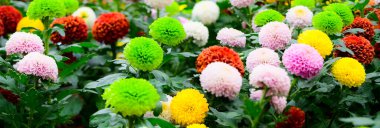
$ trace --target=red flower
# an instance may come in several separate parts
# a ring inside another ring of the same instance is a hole
[[[244,71],[245,72],[243,63],[240,58],[238,54],[233,50],[226,47],[216,46],[212,46],[208,48],[203,50],[199,55],[196,61],[196,66],[197,70],[199,73],[203,71],[204,67],[205,69],[207,65],[213,62],[223,62],[228,64],[238,69],[242,76],[244,75]]]
[[[66,57],[69,59],[64,62],[64,63],[69,64],[71,64],[77,60],[77,59],[72,52],[67,52],[69,53],[63,53],[62,56]]]
[[[338,50],[335,51],[334,54],[335,57],[351,57],[355,59],[364,64],[370,64],[372,61],[375,55],[374,48],[368,40],[363,37],[359,36],[351,35],[343,38],[344,44],[345,42],[346,47],[354,52],[354,55],[352,55],[347,52],[342,52]]]
[[[16,31],[16,29],[18,22],[22,19],[22,15],[17,9],[12,6],[0,6],[0,20],[2,20],[4,27],[4,34],[12,33]],[[1,33],[0,35],[1,37]]]
[[[102,42],[108,44],[114,43],[120,38],[121,38],[126,35],[129,31],[129,23],[126,17],[122,14],[117,12],[112,12],[114,13],[107,13],[100,15],[98,19],[96,20],[92,29],[92,32],[94,37],[97,41]]]
[[[354,35],[361,36],[362,36],[367,39],[371,41],[373,38],[375,34],[374,30],[374,26],[372,24],[369,19],[366,18],[356,17],[351,25],[344,27],[342,31],[343,33],[346,30],[354,28],[360,28],[364,30],[364,32],[360,32]],[[348,35],[352,35],[353,34],[347,33],[346,36]]]
[[[61,42],[63,44],[70,44],[75,41],[83,41],[87,39],[88,33],[87,34],[88,29],[86,24],[84,20],[78,17],[69,16],[67,17],[59,18],[53,21],[53,23],[49,26],[52,27],[57,24],[61,24],[64,25],[65,32],[65,36],[63,38],[58,32],[54,32],[51,36],[51,41],[55,43]]]
[[[299,108],[293,106],[284,114],[288,117],[287,118],[285,121],[277,123],[276,126],[276,128],[302,128],[305,122],[305,115],[304,111],[303,111]]]
[[[378,59],[379,58],[380,60],[380,43],[376,43],[374,46],[375,50],[375,53]]]
[[[1,37],[4,33],[4,25],[1,19],[0,22],[0,35]]]
[[[12,104],[17,104],[19,101],[19,96],[15,94],[8,90],[4,89],[0,87],[0,94],[9,102],[14,103]]]

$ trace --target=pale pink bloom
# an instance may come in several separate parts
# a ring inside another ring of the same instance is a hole
[[[291,40],[291,32],[288,26],[285,24],[284,23],[275,21],[276,22],[272,22],[268,23],[261,28],[259,34],[259,43],[264,47],[266,47],[275,50],[280,50],[285,49],[285,46],[289,44]]]
[[[58,68],[56,63],[54,59],[50,57],[40,53],[36,52],[32,52],[26,55],[26,56],[17,63],[14,66],[17,71],[24,74],[37,76],[43,78],[41,79],[50,80],[56,81],[58,77]]]
[[[23,54],[27,54],[31,52],[37,52],[42,53],[44,52],[44,48],[43,43],[40,37],[36,35],[31,33],[19,32],[15,32],[15,33],[11,35],[8,41],[6,42],[5,47],[7,55],[16,54],[16,53]]]
[[[246,38],[244,33],[238,30],[231,28],[222,28],[218,33],[216,39],[219,40],[222,45],[227,45],[233,47],[245,47],[246,42]]]
[[[279,56],[274,50],[267,48],[258,48],[249,53],[249,54],[246,61],[246,66],[249,72],[255,67],[262,64],[267,64],[272,65],[278,67],[280,64],[280,60]]]

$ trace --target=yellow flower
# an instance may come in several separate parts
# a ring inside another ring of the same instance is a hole
[[[167,96],[168,100],[169,101],[163,102],[162,103],[162,111],[160,115],[158,116],[161,118],[165,119],[167,121],[172,122],[171,114],[170,105],[172,98],[171,96]]]
[[[306,44],[311,46],[316,49],[323,58],[324,58],[329,55],[330,55],[333,49],[333,44],[328,35],[323,32],[319,30],[307,30],[303,32],[298,36],[298,42],[302,44]]]
[[[187,128],[207,128],[206,125],[202,124],[193,124],[186,127]]]
[[[198,90],[192,89],[185,89],[181,91],[172,99],[170,106],[171,114],[171,116],[175,123],[176,123],[182,126],[187,126],[192,124],[203,123],[208,111],[209,111],[208,106],[207,100],[205,99],[203,94],[201,94]]]
[[[42,31],[44,30],[44,26],[41,20],[32,20],[27,17],[23,17],[25,18],[22,18],[19,22],[17,26],[17,31],[19,31],[23,28],[32,27],[38,30]]]
[[[336,61],[333,65],[331,71],[336,80],[340,83],[351,88],[352,87],[360,87],[365,81],[366,74],[365,71],[364,67],[356,60],[352,58],[346,57],[345,57]]]
[[[266,2],[272,4],[270,3],[274,3],[278,1],[276,0],[266,0]]]

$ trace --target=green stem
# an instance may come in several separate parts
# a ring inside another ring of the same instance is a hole
[[[134,128],[134,117],[132,116],[133,117],[129,117],[128,120],[128,128]]]
[[[112,58],[112,60],[115,60],[117,56],[116,49],[116,42],[112,43],[111,44]],[[115,64],[113,63],[112,62],[111,67],[112,69],[110,70],[115,71]]]
[[[157,20],[160,16],[160,9],[157,9],[157,16],[156,14]]]
[[[253,123],[252,128],[257,128],[258,124],[259,124],[260,120],[264,113],[264,108],[266,104],[266,95],[268,91],[268,89],[265,85],[264,87],[264,92],[260,100],[259,104],[261,111],[258,117],[255,118]]]
[[[42,21],[44,25],[45,29],[43,32],[43,38],[45,51],[44,52],[47,56],[49,52],[49,32],[48,34],[49,30],[48,32],[49,24],[49,17],[45,17],[41,19],[43,20]]]

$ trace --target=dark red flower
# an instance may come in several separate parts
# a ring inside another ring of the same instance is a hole
[[[303,111],[299,108],[293,106],[284,114],[288,117],[287,118],[285,121],[277,123],[276,126],[276,128],[302,128],[305,123],[305,115],[304,111]]]
[[[52,27],[57,24],[61,24],[64,25],[65,32],[65,36],[62,36],[57,32],[52,33],[50,40],[55,43],[61,42],[63,44],[70,44],[75,41],[83,41],[87,39],[88,33],[87,34],[88,29],[86,24],[84,20],[83,19],[78,17],[69,16],[67,17],[59,18],[53,21],[53,23],[49,26]]]
[[[375,53],[374,48],[368,40],[363,37],[359,36],[351,35],[343,38],[343,40],[347,48],[353,51],[354,55],[349,54],[351,53],[346,52],[342,52],[338,50],[335,51],[334,54],[335,57],[351,57],[357,60],[361,63],[366,64],[370,64],[372,61],[374,57]]]
[[[380,43],[376,43],[374,46],[376,57],[380,59]]]
[[[68,58],[69,59],[64,62],[67,64],[71,64],[77,60],[77,59],[72,52],[67,52],[69,53],[64,53],[61,55]]]
[[[17,104],[19,101],[19,96],[8,90],[4,89],[0,87],[0,94],[9,102],[14,103],[12,104]]]
[[[1,19],[0,22],[0,35],[1,37],[4,33],[4,25]]]
[[[356,17],[351,25],[344,27],[342,31],[343,32],[349,29],[356,28],[360,28],[364,30],[364,32],[360,32],[354,35],[361,36],[362,36],[367,39],[371,41],[373,38],[375,34],[374,27],[370,21],[370,20],[366,18]],[[347,33],[346,36],[348,35],[352,35],[351,33]]]
[[[22,15],[17,9],[12,6],[0,6],[0,21],[1,19],[4,25],[4,34],[12,33],[16,31],[16,29],[18,22],[22,19]]]
[[[114,43],[120,38],[121,38],[127,34],[128,34],[129,30],[129,25],[130,27],[128,20],[123,14],[117,12],[113,12],[111,13],[107,13],[100,15],[98,19],[96,20],[92,29],[92,32],[94,37],[97,41],[102,42],[108,44]]]

